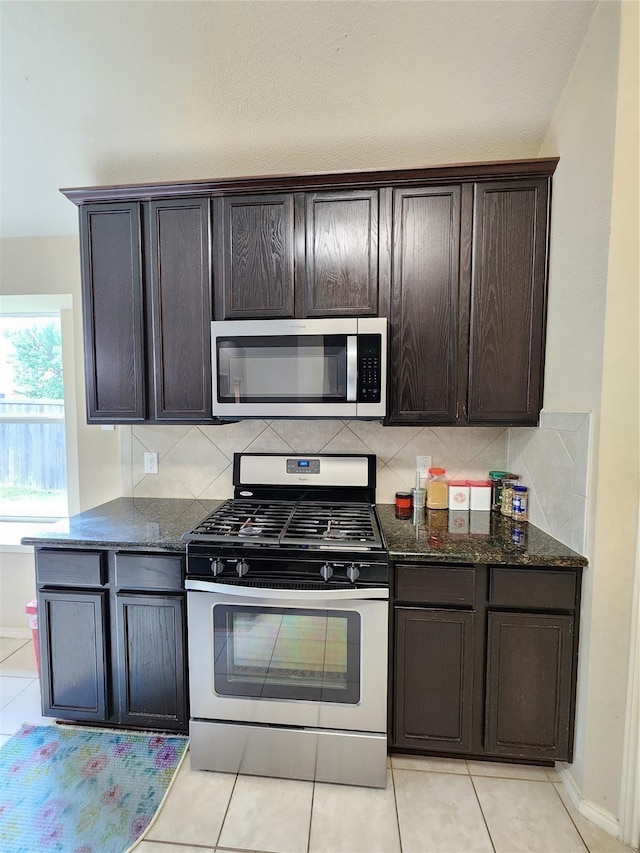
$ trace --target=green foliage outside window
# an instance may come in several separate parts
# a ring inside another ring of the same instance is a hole
[[[61,345],[61,334],[59,326],[54,323],[44,325],[34,325],[24,330],[4,332],[6,336],[13,346],[14,351],[8,358],[14,369],[14,387],[18,393],[29,399],[42,398],[60,400],[64,398],[63,387]]]

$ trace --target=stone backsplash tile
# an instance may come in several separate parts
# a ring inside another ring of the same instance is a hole
[[[585,548],[588,480],[590,459],[590,439],[591,417],[589,412],[545,412],[541,413],[540,428],[509,428],[508,433],[507,466],[509,470],[521,475],[521,482],[530,488],[529,519],[534,524],[582,554]]]
[[[445,467],[449,477],[486,477],[490,469],[505,467],[507,455],[507,428],[473,428],[383,427],[379,422],[328,420],[246,420],[233,424],[188,427],[136,425],[131,427],[131,441],[122,443],[127,450],[123,460],[123,482],[132,481],[134,497],[190,497],[211,499],[231,497],[232,493],[232,461],[234,452],[349,453],[374,453],[377,457],[378,479],[376,496],[379,503],[392,503],[397,490],[410,489],[415,483],[415,455],[431,455],[433,465]],[[159,475],[143,475],[142,456],[145,451],[157,452],[159,456]]]

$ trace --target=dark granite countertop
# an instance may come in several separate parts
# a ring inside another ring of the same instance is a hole
[[[511,521],[493,512],[451,513],[445,510],[427,512],[419,525],[414,525],[411,520],[396,520],[394,505],[379,504],[377,507],[390,556],[408,561],[432,560],[444,563],[482,563],[568,567],[585,566],[588,560],[531,524],[519,525],[523,542],[515,544],[513,534],[514,526]],[[180,536],[197,524],[222,502],[178,499],[118,498],[24,537],[21,541],[25,545],[56,547],[93,547],[135,550],[185,552],[185,545]]]
[[[181,540],[182,534],[194,527],[222,502],[218,500],[205,501],[201,500],[138,498],[118,498],[53,525],[49,525],[40,532],[24,537],[21,541],[23,545],[58,547],[70,546],[79,547],[125,548],[131,550],[185,551],[186,545]]]
[[[407,561],[436,561],[440,563],[503,564],[569,568],[588,565],[587,559],[533,525],[528,523],[515,526],[510,519],[493,512],[450,512],[446,510],[428,510],[417,526],[410,520],[396,519],[394,505],[378,505],[377,507],[390,557]]]

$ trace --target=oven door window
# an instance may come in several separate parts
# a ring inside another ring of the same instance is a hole
[[[243,337],[217,340],[218,399],[221,403],[322,402],[344,402],[347,395],[347,335],[302,336],[288,335],[286,336]]]
[[[213,612],[214,626],[214,674],[215,690],[218,695],[273,699],[319,701],[335,703],[357,704],[360,699],[361,618],[359,613],[351,611],[228,605],[216,605]]]

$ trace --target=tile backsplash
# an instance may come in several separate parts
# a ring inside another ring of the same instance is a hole
[[[554,412],[542,411],[539,428],[510,428],[508,432],[507,469],[521,474],[522,484],[529,486],[529,520],[534,524],[580,553],[585,553],[591,426],[591,414],[587,412]]]
[[[376,498],[379,503],[393,503],[396,490],[410,489],[415,483],[416,455],[431,455],[433,465],[446,468],[448,477],[486,478],[489,470],[505,466],[507,450],[507,428],[383,427],[379,422],[352,420],[245,420],[236,423],[214,426],[156,426],[138,425],[122,429],[131,431],[123,436],[123,481],[130,484],[132,496],[217,499],[232,496],[232,461],[234,452],[335,453],[374,453],[377,457],[377,485]],[[159,471],[158,475],[144,475],[143,454],[148,451],[159,453]]]
[[[416,455],[431,455],[433,465],[445,468],[449,477],[486,478],[490,469],[506,469],[521,474],[521,482],[530,488],[529,517],[531,522],[582,554],[585,546],[591,419],[589,412],[542,412],[539,428],[465,427],[383,427],[378,421],[340,420],[248,420],[216,426],[158,426],[138,425],[123,428],[123,478],[133,496],[216,499],[232,497],[232,461],[234,452],[335,453],[374,453],[377,457],[377,502],[392,503],[396,491],[410,489],[415,483]],[[159,474],[144,475],[143,456],[145,451],[158,452]]]

